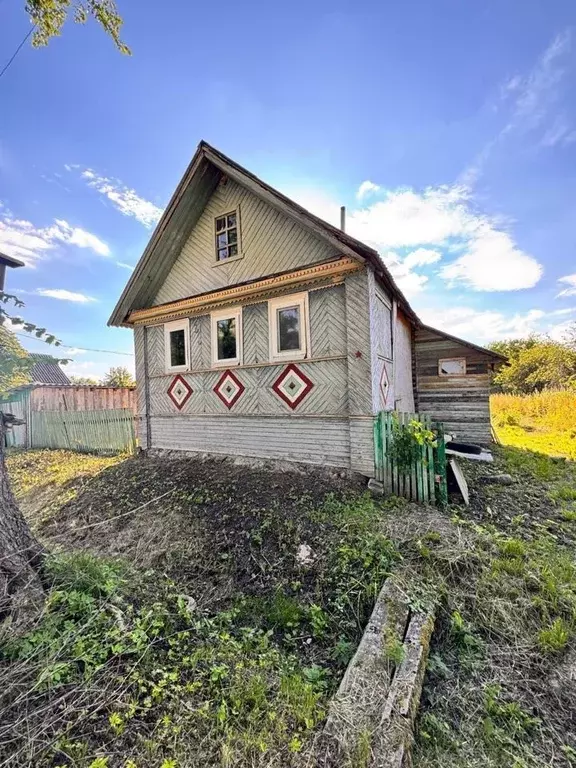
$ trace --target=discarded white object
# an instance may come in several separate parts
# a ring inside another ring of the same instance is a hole
[[[300,565],[307,565],[313,562],[313,557],[312,550],[309,545],[305,544],[301,544],[298,549],[296,557],[297,560]]]
[[[466,506],[469,506],[469,491],[467,482],[460,468],[455,459],[449,459],[449,465],[452,471],[457,484]]]

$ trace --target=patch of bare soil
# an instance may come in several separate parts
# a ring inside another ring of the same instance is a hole
[[[314,583],[314,572],[322,568],[332,540],[329,521],[311,520],[310,510],[321,505],[329,494],[341,499],[365,491],[365,478],[340,472],[296,467],[285,470],[246,467],[229,459],[171,458],[142,458],[131,459],[105,470],[87,484],[79,495],[67,503],[38,530],[48,547],[85,548],[98,555],[126,558],[140,568],[160,569],[197,599],[201,607],[215,609],[239,592],[256,595],[269,593],[280,573],[284,583],[302,578],[302,569],[297,557],[301,544],[310,547],[312,562],[307,570],[309,584]]]

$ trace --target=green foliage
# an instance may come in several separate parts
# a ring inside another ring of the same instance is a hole
[[[130,372],[126,367],[118,366],[120,367],[111,367],[101,382],[104,386],[117,387],[135,387],[135,382],[134,378]]]
[[[564,619],[560,618],[556,618],[549,627],[542,629],[538,635],[538,644],[541,650],[546,653],[557,653],[565,649],[567,645],[571,635],[570,627]]]
[[[224,743],[233,763],[280,747],[297,753],[309,733],[325,715],[326,671],[316,666],[302,669],[297,658],[272,642],[270,631],[239,626],[237,610],[194,619],[181,607],[175,586],[152,573],[143,579],[118,565],[81,553],[50,558],[48,570],[54,580],[41,621],[27,634],[7,639],[0,648],[0,664],[27,664],[28,685],[57,699],[78,685],[79,690],[108,690],[104,727],[92,728],[90,717],[71,727],[58,715],[53,726],[44,720],[44,727],[55,729],[52,735],[55,748],[54,755],[80,758],[82,753],[101,754],[90,765],[106,765],[108,750],[131,755],[132,764],[152,764],[143,746],[152,737],[155,749],[164,757],[154,765],[179,766],[178,747],[183,735],[192,732],[201,758],[212,765],[209,752]]]
[[[22,347],[15,335],[4,326],[0,324],[0,394],[4,394],[16,386],[30,382],[30,372],[33,362],[27,351]]]
[[[425,427],[423,423],[413,418],[407,425],[401,425],[396,415],[394,416],[392,432],[392,442],[389,449],[389,455],[397,464],[399,469],[407,471],[411,469],[415,462],[421,459],[422,451],[422,446],[427,445],[436,447],[437,443],[433,432]]]
[[[94,19],[112,39],[117,48],[124,54],[130,54],[130,50],[120,37],[123,22],[117,10],[114,0],[26,0],[26,10],[36,28],[33,38],[33,45],[38,46],[47,45],[51,38],[60,35],[63,25],[71,14],[76,23],[85,23],[90,18]]]
[[[532,336],[528,338],[492,343],[489,348],[508,356],[508,364],[502,367],[495,376],[493,382],[501,391],[515,393],[530,393],[548,389],[576,388],[576,351],[565,344]]]

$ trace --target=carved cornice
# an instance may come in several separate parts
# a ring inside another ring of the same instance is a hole
[[[288,288],[314,284],[326,281],[331,285],[343,282],[346,275],[362,269],[363,265],[354,259],[346,257],[276,276],[245,284],[144,309],[132,310],[127,321],[132,325],[139,325],[162,322],[190,315],[205,313],[227,305],[241,303],[252,303],[263,300],[277,291],[281,292]]]

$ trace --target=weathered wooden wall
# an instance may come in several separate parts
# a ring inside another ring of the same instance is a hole
[[[217,187],[153,302],[156,305],[277,273],[296,269],[303,266],[329,260],[338,256],[334,248],[233,181],[228,180]],[[216,263],[214,239],[214,220],[216,216],[233,210],[240,206],[241,251],[244,258],[226,263]]]
[[[272,385],[290,362],[269,362],[268,327],[268,307],[265,301],[243,307],[243,364],[232,369],[246,389],[230,411],[213,390],[224,370],[211,367],[210,315],[190,317],[190,344],[191,370],[182,374],[194,392],[179,412],[167,394],[174,375],[165,373],[164,325],[135,329],[136,368],[138,384],[138,416],[141,445],[145,445],[148,423],[150,431],[150,447],[157,448],[277,458],[348,467],[371,474],[373,470],[373,432],[370,371],[370,329],[367,294],[368,272],[359,272],[346,278],[345,284],[309,291],[310,339],[310,357],[295,364],[315,385],[294,411],[273,392]]]
[[[493,360],[489,355],[463,344],[460,344],[438,332],[427,329],[417,329],[415,348],[418,407],[420,413],[429,413],[436,419],[444,422],[446,432],[464,440],[485,444],[491,442],[490,413],[489,405],[490,373],[489,367]],[[465,376],[438,376],[438,360],[444,358],[466,358],[467,372]]]
[[[398,310],[396,321],[394,357],[394,409],[401,412],[411,412],[415,410],[412,368],[412,327],[409,321],[402,311]]]
[[[132,409],[136,413],[136,389],[126,387],[82,386],[36,386],[30,392],[30,407],[32,411],[67,411]]]

